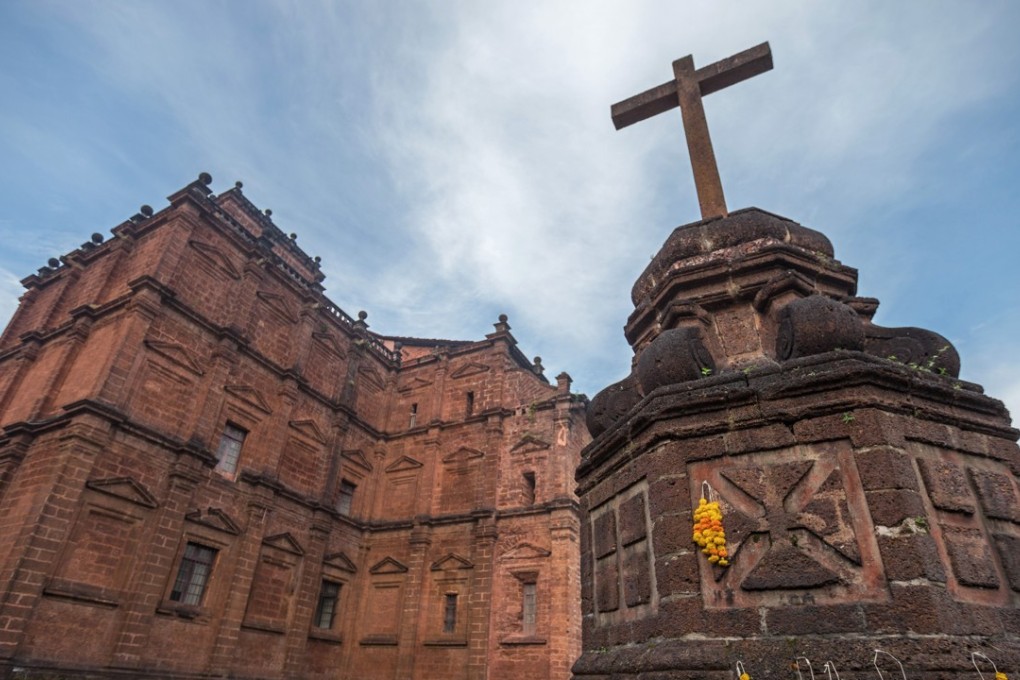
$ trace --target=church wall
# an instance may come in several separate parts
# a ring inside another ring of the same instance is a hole
[[[362,320],[351,319],[320,297],[314,263],[288,243],[275,243],[286,270],[238,230],[245,224],[267,239],[279,238],[238,194],[217,208],[196,183],[171,197],[171,209],[118,226],[115,240],[68,255],[66,264],[33,280],[0,352],[0,587],[0,674],[14,664],[34,672],[105,677],[118,673],[283,678],[485,678],[523,667],[535,678],[567,678],[565,657],[578,654],[579,623],[565,603],[575,592],[577,513],[571,477],[559,471],[577,464],[583,407],[564,387],[547,385],[524,361],[507,329],[474,343],[456,343],[396,366]],[[521,568],[539,573],[536,617],[543,639],[500,643],[520,629]],[[191,604],[176,590],[183,565],[197,555],[208,565],[208,578]],[[229,426],[244,433],[235,470],[218,464],[220,443]],[[325,582],[337,591],[334,618],[324,622],[318,609]],[[523,493],[523,466],[536,473],[535,494]],[[450,596],[457,596],[453,630],[444,625]],[[55,329],[55,333],[21,341],[21,332]],[[412,425],[409,404],[420,405]],[[228,224],[224,209],[239,211]]]

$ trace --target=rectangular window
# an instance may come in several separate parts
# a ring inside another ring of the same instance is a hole
[[[417,415],[418,411],[418,403],[412,403],[411,407],[410,416],[410,420],[409,427],[412,428],[416,426]]]
[[[217,550],[194,543],[189,542],[182,557],[178,572],[170,596],[170,600],[196,606],[201,602]]]
[[[523,472],[524,488],[524,504],[529,506],[535,504],[536,494],[536,477],[534,472]]]
[[[534,636],[536,632],[536,583],[524,583],[522,595],[523,597],[522,607],[523,611],[522,618],[522,631],[525,636]]]
[[[443,633],[451,633],[455,632],[456,626],[457,602],[458,595],[454,593],[445,594],[445,604],[443,624]]]
[[[232,475],[236,472],[240,453],[247,433],[248,432],[228,422],[225,427],[220,440],[216,456],[218,461],[217,469]]]
[[[339,493],[336,507],[338,512],[343,515],[350,515],[351,513],[356,485],[343,478],[340,485]]]
[[[331,629],[333,624],[337,607],[341,585],[339,583],[323,580],[321,584],[320,592],[315,617],[315,627],[323,629]]]
[[[475,396],[473,391],[466,392],[466,415],[471,416],[474,410],[474,406]]]

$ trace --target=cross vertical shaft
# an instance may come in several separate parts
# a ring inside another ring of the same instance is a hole
[[[701,88],[696,76],[692,56],[688,56],[673,62],[673,69],[677,86],[678,99],[700,207],[703,218],[728,215],[718,168],[713,149],[702,99]]]

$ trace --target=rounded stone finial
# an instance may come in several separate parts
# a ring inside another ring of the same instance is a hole
[[[637,360],[635,373],[641,390],[646,395],[658,387],[690,381],[711,375],[715,369],[714,359],[705,346],[699,328],[690,327],[671,329],[663,332],[645,348]]]
[[[47,263],[49,267],[54,268],[54,269],[59,267],[61,263],[60,262],[57,258],[50,257]]]
[[[150,217],[155,213],[152,207],[144,203],[140,208],[140,213],[146,217]]]
[[[368,314],[366,311],[362,310],[360,311],[359,311],[357,316],[359,320],[363,321],[367,318]]]
[[[614,424],[636,404],[640,401],[641,397],[639,393],[635,378],[632,374],[623,380],[609,386],[597,394],[590,402],[586,414],[586,423],[591,435],[595,438]]]
[[[271,209],[267,208],[264,210],[264,214],[268,217],[271,217],[272,215],[273,214]]]
[[[292,240],[296,240],[297,236],[297,234],[295,233],[291,233],[290,232],[289,237]]]
[[[535,356],[533,360],[533,363],[537,366],[541,366],[542,362],[542,358],[539,356]]]
[[[321,263],[321,257],[319,256],[315,256],[313,259],[313,261],[317,264]]]
[[[239,190],[243,188],[243,182],[239,180],[234,182],[236,183],[234,184],[235,188]]]
[[[209,185],[212,183],[212,177],[209,173],[205,172],[200,172],[198,179],[202,184]]]
[[[91,240],[95,245],[101,244],[104,240],[103,234],[97,233],[93,233],[91,236]]]
[[[508,321],[508,316],[505,314],[500,314],[497,320],[501,323],[507,323]]]
[[[776,345],[776,356],[783,361],[790,359],[814,355],[839,349],[858,351],[864,349],[865,335],[862,322],[854,310],[845,304],[819,294],[815,294],[792,302],[785,306],[780,314]]]

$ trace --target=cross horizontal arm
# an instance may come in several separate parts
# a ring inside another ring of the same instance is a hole
[[[611,114],[614,125],[617,130],[677,107],[679,103],[676,82],[671,80],[625,100],[612,105]]]
[[[699,84],[701,95],[704,96],[774,68],[769,44],[765,42],[726,59],[721,60],[695,71],[695,78]],[[614,125],[617,130],[679,106],[677,80],[672,80],[615,104],[611,108],[611,115]]]
[[[695,75],[696,79],[699,83],[701,95],[705,96],[752,77],[773,69],[772,55],[768,41],[735,55],[696,70]]]

